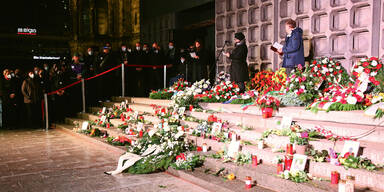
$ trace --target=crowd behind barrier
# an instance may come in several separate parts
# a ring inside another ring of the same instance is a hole
[[[209,79],[209,69],[214,69],[214,65],[208,67],[208,55],[199,41],[195,41],[188,49],[177,49],[173,42],[169,42],[168,48],[163,51],[155,42],[151,47],[147,44],[136,43],[132,49],[122,44],[118,52],[112,52],[111,43],[106,43],[101,52],[88,48],[86,53],[74,53],[71,61],[62,61],[50,65],[46,63],[41,67],[36,66],[31,70],[23,72],[19,69],[4,69],[0,84],[2,119],[1,129],[34,128],[42,128],[45,115],[44,93],[48,96],[47,102],[49,114],[49,122],[64,122],[64,117],[73,115],[82,110],[82,100],[81,81],[85,82],[85,93],[87,106],[93,106],[102,101],[109,101],[111,96],[128,96],[145,97],[153,90],[163,89],[163,81],[167,85],[171,85],[180,78],[184,78],[190,82],[194,82],[201,79]]]

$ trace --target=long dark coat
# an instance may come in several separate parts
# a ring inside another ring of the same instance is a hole
[[[231,77],[231,81],[238,82],[242,82],[247,81],[249,80],[248,67],[246,60],[247,58],[248,50],[246,45],[243,41],[242,43],[238,44],[235,48],[230,55],[231,62],[230,73]]]

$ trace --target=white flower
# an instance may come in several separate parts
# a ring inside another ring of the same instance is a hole
[[[215,99],[216,98],[218,101],[220,98],[220,97],[216,95]]]
[[[328,58],[324,58],[322,61],[323,65],[324,64],[328,63]]]
[[[305,89],[305,86],[303,85],[301,85],[300,88]]]
[[[377,64],[378,64],[376,60],[373,60],[371,63],[372,66],[377,66]]]
[[[362,62],[366,62],[368,60],[365,58],[363,58],[359,61]]]
[[[329,71],[332,72],[333,72],[333,68],[330,68]]]
[[[229,96],[229,93],[226,93],[225,96]]]
[[[382,97],[380,96],[374,96],[372,100],[372,103],[376,103],[380,101],[381,101]]]
[[[372,72],[371,71],[370,76],[376,76],[377,74],[377,72]]]
[[[238,88],[236,88],[236,92],[239,92],[241,90]]]
[[[342,97],[341,96],[337,96],[336,99],[337,102],[341,101]]]
[[[348,98],[346,99],[348,104],[353,104],[354,106],[357,102],[357,99],[354,97],[350,95],[351,96],[346,97]]]
[[[231,84],[231,81],[226,81],[227,86],[228,85]]]
[[[286,170],[284,172],[284,179],[289,179],[289,172],[290,171]]]
[[[208,87],[207,83],[206,85],[205,83],[203,86],[204,89],[207,89]]]
[[[361,66],[360,66],[356,69],[355,70],[356,72],[361,73],[363,72],[364,68]]]
[[[341,66],[337,66],[336,69],[339,70],[341,69]]]
[[[297,78],[294,79],[296,80],[294,81],[299,82],[299,79]]]

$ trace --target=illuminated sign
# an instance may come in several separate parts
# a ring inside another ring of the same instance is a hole
[[[38,60],[60,60],[60,57],[48,56],[33,56],[33,59]]]
[[[22,35],[36,35],[37,33],[37,29],[27,28],[18,28],[17,30],[17,34]]]

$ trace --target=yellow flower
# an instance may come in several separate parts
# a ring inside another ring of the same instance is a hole
[[[229,180],[233,180],[237,177],[232,173],[228,175],[227,174],[227,179]]]

